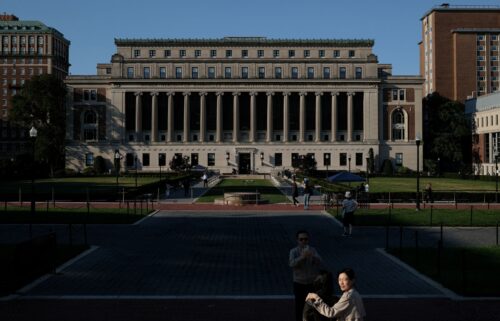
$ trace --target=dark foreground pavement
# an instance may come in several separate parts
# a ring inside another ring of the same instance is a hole
[[[140,300],[113,300],[20,300],[5,302],[0,302],[0,320],[5,321],[88,321],[161,321],[204,321],[208,320],[235,321],[293,321],[293,301],[288,299],[254,299],[198,299]],[[475,301],[455,301],[447,299],[365,299],[365,305],[368,315],[365,321],[493,321],[500,320],[500,301]]]

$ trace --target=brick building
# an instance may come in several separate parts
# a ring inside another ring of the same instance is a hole
[[[16,128],[9,123],[9,111],[11,107],[11,99],[23,85],[25,81],[36,75],[45,74],[53,74],[62,79],[68,75],[69,65],[69,48],[70,42],[58,31],[38,21],[21,21],[15,15],[0,14],[0,37],[1,41],[0,58],[0,79],[1,83],[0,104],[0,157],[12,157],[23,150],[29,128]]]
[[[463,102],[469,97],[473,97],[499,91],[499,80],[500,14],[500,6],[452,6],[446,3],[430,9],[421,19],[422,23],[422,40],[420,44],[420,63],[421,75],[425,78],[424,89],[424,96],[433,92],[437,92],[447,98]]]

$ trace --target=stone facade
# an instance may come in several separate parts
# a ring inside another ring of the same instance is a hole
[[[265,173],[290,167],[298,155],[314,154],[318,169],[364,171],[370,148],[374,151],[377,170],[384,159],[392,159],[396,165],[416,169],[416,152],[415,137],[422,133],[422,79],[417,76],[391,76],[391,65],[380,64],[372,51],[373,40],[339,40],[269,39],[262,37],[228,37],[221,39],[115,39],[117,50],[109,64],[98,64],[96,76],[69,76],[66,81],[70,91],[67,112],[67,166],[78,171],[91,164],[95,156],[103,156],[112,168],[115,150],[122,156],[122,168],[156,172],[175,156],[186,156],[199,165],[225,173],[235,170],[241,173],[256,172]],[[160,156],[167,160],[160,165]]]

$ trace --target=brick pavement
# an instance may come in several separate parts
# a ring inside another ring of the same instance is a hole
[[[356,229],[358,235],[350,240],[340,237],[340,227],[331,218],[316,211],[305,212],[289,206],[278,212],[230,210],[226,212],[176,211],[161,212],[137,226],[97,226],[90,229],[90,242],[99,246],[97,250],[71,265],[60,274],[51,276],[44,282],[26,292],[20,299],[0,302],[0,320],[7,320],[263,320],[290,320],[291,302],[290,272],[286,264],[287,252],[294,243],[294,233],[299,228],[307,228],[313,235],[312,244],[316,246],[330,268],[336,270],[343,266],[353,266],[358,273],[359,289],[364,296],[370,320],[432,320],[435,313],[435,320],[494,320],[499,301],[456,301],[445,298],[446,294],[406,270],[373,249],[384,245],[383,233],[376,229]],[[271,296],[267,299],[257,299],[263,295]],[[90,298],[99,295],[100,300]],[[134,295],[134,300],[126,299]]]

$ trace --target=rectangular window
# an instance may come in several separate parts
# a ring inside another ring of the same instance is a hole
[[[176,67],[176,79],[182,79],[182,67]]]
[[[398,100],[398,91],[397,89],[393,89],[392,92],[392,100],[394,101]]]
[[[195,50],[195,57],[197,58],[201,57],[201,50]]]
[[[338,50],[334,50],[333,53],[333,57],[335,58],[339,58],[340,56],[340,51]]]
[[[210,166],[215,166],[215,153],[208,153],[207,156],[207,165]]]
[[[134,58],[136,58],[140,57],[140,50],[139,49],[135,49],[134,52]]]
[[[241,78],[244,79],[248,79],[248,67],[242,67],[241,70]]]
[[[142,156],[142,164],[144,167],[149,166],[150,166],[150,154],[148,153],[143,153]]]
[[[356,153],[355,156],[355,162],[356,166],[362,166],[363,164],[363,153]]]
[[[171,51],[170,49],[166,49],[165,51],[164,49],[164,57],[170,58],[171,56]]]
[[[232,77],[232,71],[231,67],[225,67],[225,71],[224,76],[226,79],[231,79]]]
[[[351,58],[355,57],[355,50],[349,50],[349,58]]]
[[[209,80],[210,79],[214,79],[215,77],[215,67],[208,67],[208,72],[207,72]]]
[[[310,56],[310,50],[304,50],[304,56],[305,58],[309,58]]]
[[[88,166],[93,166],[94,162],[94,160],[93,153],[86,153],[85,156],[85,165]]]
[[[180,50],[179,51],[179,56],[182,58],[186,57],[186,50],[182,49]]]
[[[404,99],[405,101],[405,91],[404,89],[400,89],[399,92],[399,100],[403,101]]]
[[[134,68],[132,67],[128,67],[127,70],[127,78],[134,78]],[[31,75],[32,73],[32,69],[30,69]]]
[[[275,153],[274,156],[274,166],[282,166],[282,153]]]
[[[191,153],[191,166],[197,166],[199,164],[198,160],[199,158],[198,153]]]
[[[198,69],[198,67],[192,67],[191,74],[191,78],[194,79],[198,79],[199,74]]]
[[[163,79],[166,78],[166,67],[160,67],[159,70],[159,77]]]
[[[281,79],[282,77],[282,68],[280,67],[275,67],[275,78],[277,79]]]
[[[323,70],[323,78],[326,79],[330,79],[330,68],[328,67],[324,67]]]
[[[158,165],[161,166],[165,166],[166,164],[166,154],[164,153],[159,153],[158,156]]]
[[[259,67],[258,70],[258,75],[259,79],[264,79],[265,77],[265,67]]]
[[[143,78],[145,79],[149,79],[150,77],[150,67],[144,67],[143,70]]]
[[[226,50],[225,54],[226,58],[231,58],[232,56],[232,50]]]
[[[324,58],[325,56],[325,50],[319,50],[318,53],[319,58]]]
[[[355,78],[357,79],[361,79],[362,77],[362,67],[356,67],[355,70]]]
[[[291,72],[291,78],[294,79],[298,79],[298,67],[292,67]]]
[[[149,50],[149,57],[152,58],[156,57],[156,50]]]
[[[307,70],[307,78],[310,79],[314,79],[314,67],[308,67]]]
[[[217,50],[212,50],[214,49],[210,50],[210,57],[212,58],[216,58],[217,56]]]
[[[342,166],[346,166],[347,164],[347,153],[340,153],[339,156],[339,165]]]
[[[346,67],[340,67],[339,70],[339,78],[342,79],[346,79]]]
[[[257,50],[257,54],[258,58],[263,58],[264,56],[264,50]]]
[[[280,55],[280,51],[278,50],[273,50],[273,56],[274,58],[278,58]]]
[[[242,58],[248,58],[248,50],[242,50],[241,53]]]
[[[395,156],[395,162],[396,166],[402,166],[403,164],[403,153],[396,153]]]
[[[292,153],[291,156],[291,161],[292,167],[296,168],[297,166],[298,168],[299,162],[299,154],[297,153]]]
[[[289,58],[294,58],[295,56],[295,50],[289,50],[288,53]]]
[[[331,154],[329,153],[324,153],[323,160],[324,166],[330,166],[331,164]]]

